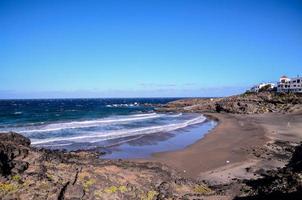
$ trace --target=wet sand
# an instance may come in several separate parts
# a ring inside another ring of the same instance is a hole
[[[153,134],[145,135],[131,139],[131,137],[127,142],[123,142],[118,145],[106,148],[108,152],[104,155],[101,155],[103,159],[140,159],[138,158],[145,159],[150,158],[154,153],[163,152],[173,151],[183,149],[199,140],[216,126],[217,123],[213,120],[207,120],[201,124],[197,124],[184,128],[169,132],[161,132]],[[112,142],[116,145],[118,143]]]
[[[250,167],[258,167],[256,168],[266,167],[269,165],[282,165],[279,163],[272,163],[265,162],[251,155],[250,150],[264,147],[268,143],[277,140],[297,142],[302,141],[302,117],[301,113],[293,114],[279,114],[275,113],[252,115],[226,114],[212,114],[206,114],[210,117],[218,119],[219,125],[209,133],[202,139],[182,150],[154,154],[151,160],[163,163],[175,169],[185,177],[205,179],[218,183],[225,183],[234,178],[251,178],[251,174],[246,172],[245,168]]]

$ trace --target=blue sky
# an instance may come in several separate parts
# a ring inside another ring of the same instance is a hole
[[[274,81],[284,74],[291,76],[302,75],[302,1],[286,0],[282,1],[234,0],[180,0],[148,0],[144,1],[116,0],[75,1],[51,0],[36,1],[28,0],[20,1],[0,0],[0,98],[97,97],[134,97],[175,96],[222,96],[239,93],[255,83],[266,81]]]

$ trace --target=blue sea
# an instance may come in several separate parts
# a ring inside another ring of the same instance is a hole
[[[30,138],[32,146],[54,149],[65,149],[69,150],[90,149],[100,148],[108,151],[107,158],[113,158],[144,157],[153,153],[172,150],[185,147],[200,138],[214,126],[213,122],[209,123],[203,115],[199,114],[169,113],[156,113],[153,104],[164,104],[177,99],[173,98],[128,98],[126,99],[54,99],[32,100],[0,100],[0,132],[14,131]],[[199,133],[196,133],[197,128]]]

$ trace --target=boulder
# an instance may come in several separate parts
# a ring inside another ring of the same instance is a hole
[[[28,163],[24,161],[18,160],[18,158],[24,158],[28,155],[30,143],[29,139],[21,135],[11,132],[9,133],[0,133],[0,175],[4,176],[8,176],[9,175],[13,172],[18,173],[22,172],[26,170],[28,166]]]

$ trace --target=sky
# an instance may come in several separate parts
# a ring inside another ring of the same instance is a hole
[[[186,97],[223,96],[237,94],[260,82],[277,81],[282,74],[292,77],[302,74],[302,0],[260,0],[158,0],[85,0],[81,1],[57,0],[0,0],[0,98],[50,98],[131,97]]]

